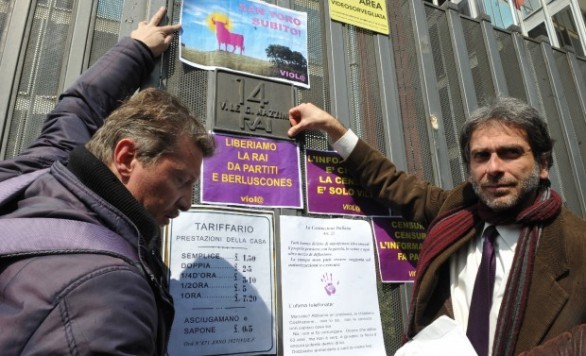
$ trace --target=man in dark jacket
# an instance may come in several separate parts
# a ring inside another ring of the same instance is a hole
[[[552,152],[553,142],[539,113],[518,99],[500,97],[493,105],[481,108],[471,115],[463,127],[460,145],[469,176],[468,181],[450,190],[444,190],[398,170],[390,160],[360,139],[332,116],[311,104],[302,104],[290,110],[291,128],[288,135],[294,136],[305,130],[319,129],[328,133],[349,171],[380,200],[399,212],[407,219],[417,221],[427,227],[428,233],[423,245],[417,267],[407,336],[412,337],[441,316],[445,315],[454,319],[468,336],[479,355],[515,355],[545,343],[539,352],[555,349],[561,343],[568,347],[572,335],[580,340],[584,334],[582,326],[586,321],[586,223],[563,206],[559,195],[549,188],[548,173],[553,163]],[[493,257],[492,286],[479,293],[477,273],[483,261],[489,254]],[[483,318],[473,317],[476,297],[484,297],[479,306],[486,306]],[[482,241],[485,230],[494,232]]]
[[[129,38],[124,38],[79,78],[75,84],[62,94],[55,108],[47,117],[38,140],[13,159],[0,162],[0,182],[19,175],[50,167],[49,172],[40,175],[16,200],[1,206],[0,230],[3,219],[21,222],[23,229],[36,218],[52,218],[104,227],[136,253],[138,264],[114,253],[82,253],[74,251],[32,257],[0,258],[0,350],[3,355],[37,354],[50,355],[110,354],[131,355],[165,354],[173,313],[173,307],[167,284],[167,272],[160,255],[161,227],[191,205],[193,186],[199,176],[202,158],[213,153],[213,141],[201,123],[175,98],[160,90],[148,89],[140,92],[120,105],[121,101],[133,93],[153,69],[155,59],[167,49],[180,25],[158,26],[166,13],[162,7],[149,22],[142,22]]]

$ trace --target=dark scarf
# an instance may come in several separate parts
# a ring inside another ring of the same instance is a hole
[[[159,247],[160,241],[160,228],[156,223],[152,217],[141,204],[137,201],[112,172],[109,168],[105,165],[83,146],[79,146],[72,151],[70,155],[67,167],[82,183],[101,197],[117,209],[131,220],[139,230],[141,235],[148,244],[147,248]]]
[[[159,319],[156,343],[160,354],[165,354],[174,313],[172,298],[168,293],[169,287],[167,278],[168,274],[168,269],[162,260],[160,251],[161,241],[161,230],[152,216],[133,196],[110,170],[110,169],[83,146],[79,146],[71,152],[67,167],[81,182],[130,219],[140,232],[139,251],[142,268],[148,267],[148,271],[155,276],[145,276],[152,289],[156,300]],[[115,225],[112,229],[116,232]],[[156,253],[145,253],[151,251]]]
[[[421,280],[432,261],[447,248],[458,240],[482,221],[497,225],[514,224],[520,224],[522,228],[517,245],[513,264],[507,282],[505,294],[499,312],[499,319],[495,335],[493,354],[498,355],[513,355],[525,310],[533,269],[533,264],[543,225],[557,216],[561,209],[562,202],[559,194],[548,187],[543,187],[538,193],[534,203],[519,210],[496,214],[482,203],[476,203],[467,207],[454,209],[436,218],[429,227],[427,236],[422,247],[419,258],[411,305],[410,326],[408,332],[409,337],[414,336],[415,302]]]

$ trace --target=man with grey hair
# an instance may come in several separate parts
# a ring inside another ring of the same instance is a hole
[[[293,137],[305,130],[322,130],[328,134],[348,170],[378,199],[409,220],[417,221],[427,227],[427,235],[420,253],[413,293],[407,337],[411,338],[442,315],[453,318],[466,334],[479,355],[515,355],[528,350],[553,350],[562,344],[569,348],[572,337],[581,337],[586,317],[586,222],[565,208],[558,193],[550,188],[549,171],[553,163],[552,152],[553,143],[544,121],[536,110],[515,98],[498,98],[493,104],[476,110],[464,125],[460,139],[461,150],[469,180],[447,191],[397,169],[393,163],[346,128],[332,116],[311,104],[301,104],[291,109],[289,136]]]
[[[165,355],[174,312],[173,303],[168,291],[168,274],[160,253],[161,227],[191,205],[194,182],[199,178],[202,159],[214,152],[213,140],[199,120],[175,98],[162,90],[146,89],[127,99],[152,72],[156,60],[168,47],[180,25],[159,25],[165,16],[165,8],[161,8],[150,21],[141,22],[131,36],[123,39],[62,94],[54,110],[48,114],[39,137],[16,158],[0,162],[0,234],[3,242],[0,248],[0,349],[5,355],[38,354],[51,355],[84,354]],[[7,200],[2,194],[9,183],[34,176],[34,180],[20,188]],[[30,253],[12,250],[5,252],[11,246],[31,246],[20,239],[33,239],[37,245]]]

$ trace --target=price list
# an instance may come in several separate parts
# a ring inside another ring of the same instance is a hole
[[[169,355],[214,355],[276,353],[276,342],[274,276],[273,213],[264,213],[222,210],[192,209],[173,220],[168,229],[169,263],[171,272],[170,290],[175,302],[176,312],[169,347]]]

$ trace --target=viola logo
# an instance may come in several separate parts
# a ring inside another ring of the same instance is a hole
[[[303,82],[305,82],[306,77],[302,74],[296,72],[284,70],[285,69],[280,69],[279,71],[281,76],[284,77],[297,80]]]

